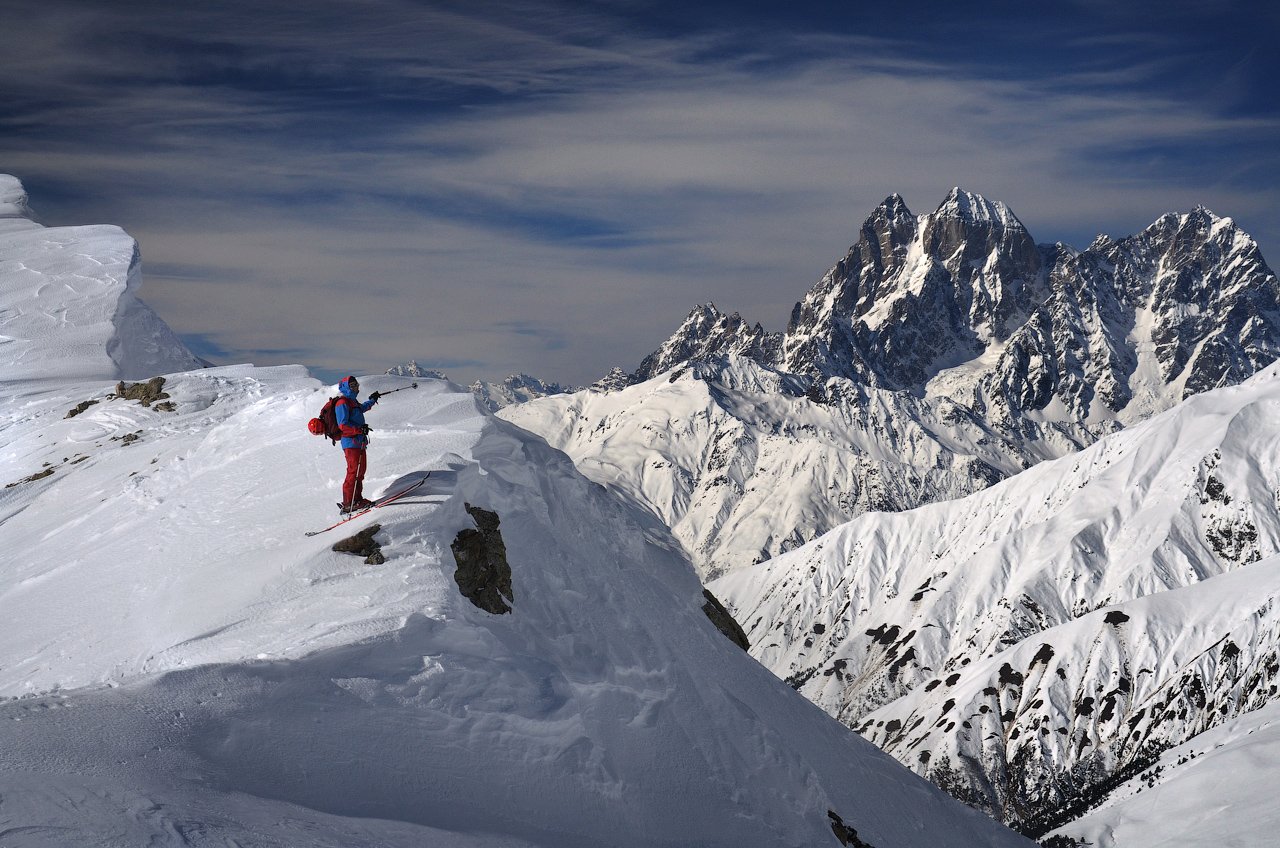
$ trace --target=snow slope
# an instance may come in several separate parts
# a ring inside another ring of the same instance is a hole
[[[1280,814],[1274,795],[1280,761],[1280,704],[1271,704],[1255,712],[1236,718],[1199,736],[1187,744],[1166,751],[1154,766],[1120,786],[1102,808],[1055,832],[1101,848],[1199,848],[1206,845],[1241,846],[1276,845]]]
[[[1019,471],[1029,463],[1016,447],[957,404],[930,404],[907,395],[864,386],[838,377],[809,392],[802,383],[735,354],[722,359],[703,362],[615,392],[580,391],[507,407],[500,416],[536,433],[573,458],[583,473],[661,518],[679,539],[700,571],[710,578],[794,548],[864,511],[906,509],[931,501],[959,497]]]
[[[1272,366],[1241,385],[1207,392],[1075,455],[1041,464],[973,496],[900,514],[866,514],[795,551],[710,584],[743,624],[757,657],[821,706],[950,790],[1012,822],[1035,823],[1095,791],[1101,783],[1225,720],[1275,700],[1280,666],[1280,625],[1275,608],[1280,540],[1280,428],[1280,366]]]
[[[299,368],[218,367],[167,375],[172,411],[113,396],[93,351],[83,351],[83,378],[58,331],[46,337],[60,379],[29,379],[7,385],[0,409],[0,691],[0,839],[5,848],[68,844],[566,846],[837,845],[830,810],[873,846],[1026,845],[1025,841],[920,780],[794,693],[722,635],[705,616],[699,579],[663,525],[582,477],[567,458],[525,432],[489,416],[468,392],[437,380],[389,397],[372,410],[371,493],[430,475],[422,493],[320,537],[302,536],[332,519],[342,461],[336,449],[304,428],[329,391]],[[466,503],[496,511],[512,572],[513,612],[499,617],[477,609],[457,591],[450,542],[472,525]],[[375,566],[329,548],[338,538],[375,522],[386,563]],[[43,283],[19,272],[1,273],[3,290],[21,298]],[[369,376],[360,381],[368,391],[407,385],[406,378]]]

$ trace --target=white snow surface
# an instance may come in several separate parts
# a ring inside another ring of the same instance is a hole
[[[1275,788],[1280,777],[1280,703],[1274,703],[1208,731],[1188,743],[1166,751],[1155,766],[1120,786],[1103,807],[1054,832],[1102,848],[1201,848],[1208,845],[1247,848],[1277,845],[1280,828],[1280,805],[1275,804]]]
[[[125,278],[66,288],[16,267],[34,261],[19,255],[0,277],[0,308],[35,298],[62,317],[22,358],[29,376],[6,384],[0,407],[0,713],[0,840],[5,847],[162,844],[266,846],[835,846],[828,809],[874,846],[1015,846],[1029,843],[920,780],[797,695],[718,632],[706,617],[698,577],[662,524],[580,476],[567,457],[481,409],[470,393],[438,380],[388,397],[371,410],[370,495],[431,475],[419,494],[314,539],[302,535],[333,520],[342,465],[340,452],[304,428],[331,391],[298,368],[223,367],[167,374],[173,412],[114,397],[100,318],[117,307]],[[512,570],[513,612],[499,616],[478,610],[457,591],[450,542],[472,523],[464,503],[496,511]],[[377,521],[385,564],[331,551],[333,542]],[[121,240],[105,232],[103,240],[78,243],[86,258],[122,269]],[[370,376],[360,380],[368,392],[405,386],[407,378]],[[85,400],[98,400],[71,419],[64,416]],[[58,291],[77,305],[59,313]]]

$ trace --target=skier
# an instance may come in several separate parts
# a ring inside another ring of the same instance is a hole
[[[339,383],[341,397],[335,405],[334,411],[337,424],[342,435],[341,444],[346,459],[347,471],[342,490],[342,501],[339,505],[340,511],[344,514],[371,507],[373,503],[363,496],[362,487],[367,465],[366,456],[369,428],[364,419],[364,414],[377,403],[381,393],[374,391],[363,405],[358,400],[360,385],[355,376],[348,376]]]

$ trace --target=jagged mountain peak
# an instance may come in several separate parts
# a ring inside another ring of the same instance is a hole
[[[780,340],[778,334],[766,332],[759,323],[750,324],[736,312],[728,314],[721,311],[711,302],[694,307],[674,334],[657,350],[646,358],[631,377],[631,382],[642,382],[687,362],[734,353],[745,355],[763,362],[773,357]]]
[[[607,393],[620,390],[629,385],[630,376],[622,367],[614,365],[607,374],[589,386],[587,390],[601,393]]]
[[[867,221],[882,220],[896,221],[906,219],[914,220],[915,216],[908,207],[903,197],[896,192],[887,197],[878,205]]]
[[[998,201],[991,201],[981,195],[954,186],[933,214],[934,217],[949,218],[958,218],[969,223],[976,224],[996,225],[1002,227],[1010,227],[1025,230],[1024,226],[1004,202]]]

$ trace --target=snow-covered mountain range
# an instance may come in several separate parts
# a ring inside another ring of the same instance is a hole
[[[784,552],[867,510],[895,511],[974,492],[1046,458],[1064,455],[1210,387],[1237,383],[1280,356],[1280,287],[1253,240],[1233,223],[1204,209],[1162,217],[1141,234],[1116,241],[1102,235],[1082,253],[1060,244],[1038,246],[1008,207],[956,188],[933,213],[916,217],[895,194],[871,213],[849,253],[795,306],[786,333],[774,334],[709,305],[696,307],[674,335],[648,356],[616,396],[588,390],[510,407],[502,415],[567,452],[587,475],[658,514],[675,532],[703,573],[713,576]]]
[[[753,568],[736,571],[710,584],[746,629],[755,656],[832,714],[965,800],[1036,832],[1067,823],[1123,779],[1155,765],[1159,753],[1277,700],[1280,677],[1280,425],[1280,369],[1277,364],[1241,385],[1207,392],[1072,456],[1046,462],[971,497],[896,514],[868,513],[801,548]]]
[[[370,493],[427,478],[421,494],[312,539],[302,535],[331,521],[343,461],[331,444],[306,433],[306,423],[332,391],[297,368],[203,367],[136,298],[136,247],[115,228],[42,229],[25,216],[20,185],[0,181],[6,218],[0,240],[0,601],[0,840],[4,845],[509,846],[1021,846],[1029,843],[915,776],[801,697],[749,657],[710,621],[712,605],[679,545],[653,516],[589,481],[544,442],[488,414],[468,392],[436,379],[387,399],[371,411]],[[457,552],[464,539],[495,534],[510,576],[509,613],[486,612],[464,597]],[[380,549],[376,566],[332,547],[358,529]],[[408,385],[407,377],[362,377],[368,391]]]
[[[1207,791],[1210,773],[1239,766],[1252,734],[1266,740],[1279,677],[1280,449],[1275,426],[1280,394],[1280,291],[1256,244],[1231,221],[1202,208],[1163,217],[1135,237],[1100,237],[1084,251],[1035,243],[1007,206],[955,189],[934,213],[916,217],[893,195],[868,218],[854,247],[797,305],[783,334],[702,305],[620,387],[536,400],[501,412],[568,453],[585,474],[663,519],[746,630],[754,655],[819,705],[958,797],[1038,835],[1052,830],[1102,845],[1197,845],[1209,832],[1232,844],[1268,844],[1267,816],[1240,796]],[[1198,827],[1144,827],[1143,799],[1167,781],[1207,793],[1191,809]],[[1226,733],[1232,755],[1215,756],[1203,739]],[[1263,781],[1278,764],[1264,758],[1250,764]]]
[[[500,382],[475,380],[468,388],[488,410],[494,412],[511,405],[555,394],[560,394],[577,390],[552,382],[547,382],[526,374],[521,373],[510,375]],[[421,367],[414,359],[406,363],[389,368],[386,373],[393,376],[447,380],[447,375],[441,370]]]

